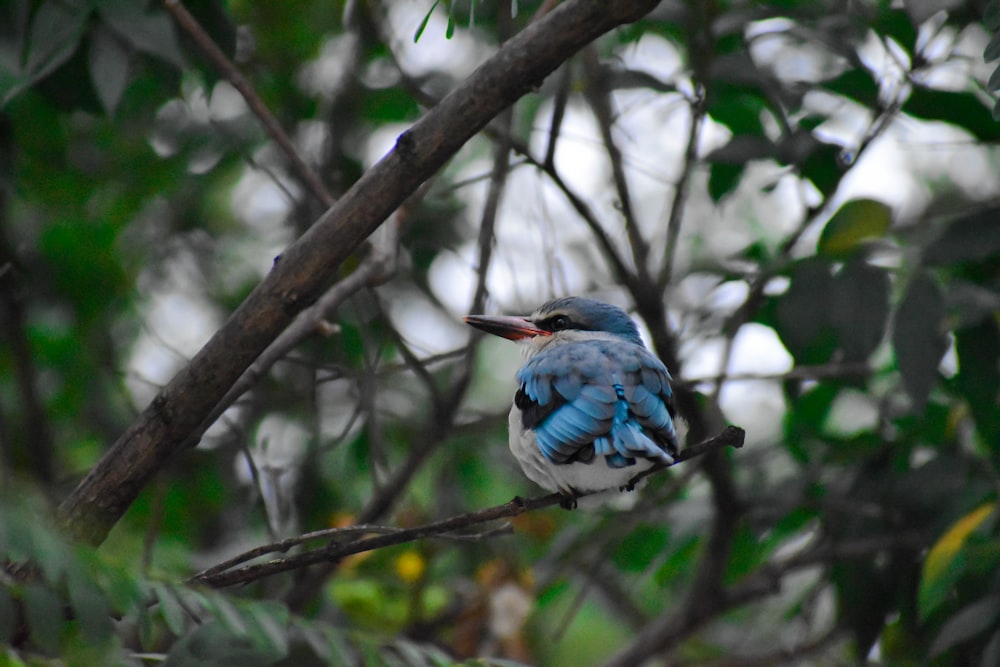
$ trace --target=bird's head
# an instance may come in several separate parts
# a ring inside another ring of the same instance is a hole
[[[642,346],[642,342],[635,324],[625,311],[615,306],[599,301],[583,297],[565,297],[548,301],[528,317],[471,315],[464,317],[465,322],[486,332],[516,341],[528,342],[539,348],[560,339],[579,339],[614,336]]]

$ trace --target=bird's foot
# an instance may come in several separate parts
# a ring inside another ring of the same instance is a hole
[[[566,510],[572,510],[577,508],[577,495],[570,493],[562,493],[561,491],[562,497],[559,503],[560,507]]]
[[[512,504],[519,508],[523,508],[527,506],[527,503],[525,499],[518,495],[515,495],[511,501]]]

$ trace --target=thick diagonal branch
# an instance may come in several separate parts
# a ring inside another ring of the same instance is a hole
[[[275,262],[274,268],[184,369],[163,389],[61,505],[62,521],[73,536],[92,544],[100,544],[151,477],[176,453],[237,379],[302,309],[314,302],[335,277],[342,261],[425,180],[431,176],[469,139],[501,111],[540,84],[565,59],[602,34],[619,25],[640,18],[657,4],[655,0],[622,0],[611,3],[594,0],[570,0],[516,35],[447,97],[398,138],[394,149],[372,168]]]

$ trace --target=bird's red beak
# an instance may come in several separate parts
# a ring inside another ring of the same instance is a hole
[[[469,315],[463,319],[466,323],[485,332],[511,340],[517,341],[541,335],[550,336],[551,332],[540,328],[529,320],[522,317],[506,316]]]

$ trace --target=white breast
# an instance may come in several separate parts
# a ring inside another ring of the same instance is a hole
[[[536,444],[533,431],[523,429],[520,411],[515,405],[509,415],[509,447],[525,475],[534,482],[549,491],[557,491],[569,496],[582,492],[592,492],[612,489],[617,491],[624,486],[636,475],[652,466],[652,461],[641,459],[634,465],[623,468],[612,468],[607,466],[602,457],[597,457],[589,464],[577,462],[566,464],[556,464],[545,458]]]

